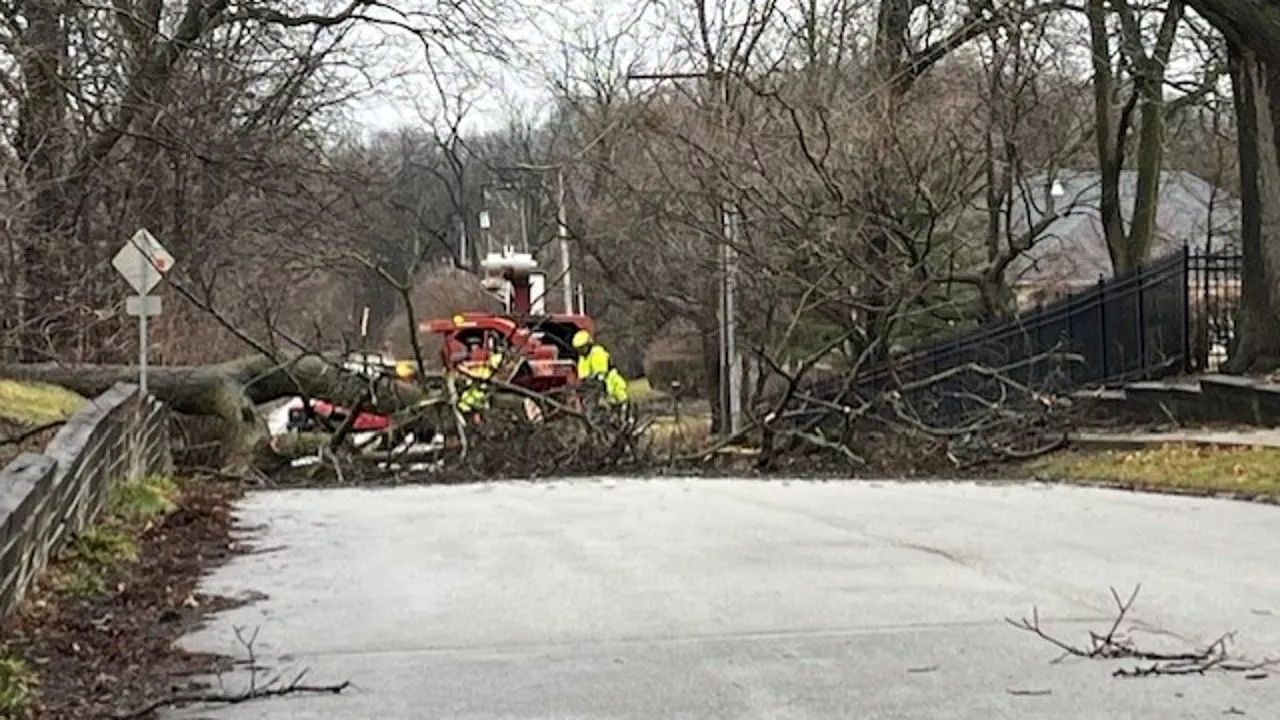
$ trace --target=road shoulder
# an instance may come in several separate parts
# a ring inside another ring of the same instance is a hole
[[[240,494],[239,486],[209,479],[170,480],[153,478],[119,489],[100,521],[60,552],[20,608],[0,625],[0,702],[0,716],[31,718],[104,718],[128,715],[152,703],[198,688],[190,677],[217,671],[226,664],[223,658],[185,653],[174,644],[181,636],[202,624],[207,615],[236,603],[197,592],[197,583],[205,571],[228,560],[237,550],[230,537],[232,522],[231,506]]]
[[[1280,448],[1267,444],[1250,444],[1243,442],[1238,433],[1220,434],[1202,433],[1191,438],[1175,435],[1116,438],[1114,444],[1086,443],[1027,462],[1020,469],[1025,476],[1037,480],[1153,492],[1217,497],[1280,504]]]

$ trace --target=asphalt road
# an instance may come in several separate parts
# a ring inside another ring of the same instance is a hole
[[[184,643],[189,649],[244,654],[232,628],[257,629],[256,658],[276,671],[308,670],[307,682],[355,684],[340,696],[297,696],[172,714],[184,718],[854,718],[1161,718],[1276,717],[1280,712],[1280,676],[1251,681],[1238,674],[1137,679],[1112,679],[1111,670],[1136,664],[1085,660],[1050,664],[1059,653],[1047,643],[1004,622],[1038,609],[1046,629],[1083,644],[1089,630],[1106,631],[1114,615],[1109,585],[1126,594],[1140,582],[1133,635],[1141,645],[1167,650],[1176,635],[1198,643],[1237,630],[1237,653],[1280,656],[1280,509],[1260,505],[1044,486],[669,480],[272,492],[250,495],[241,509],[265,552],[237,559],[207,579],[206,590],[227,594],[266,593],[267,599],[222,615]],[[244,687],[244,673],[222,680],[232,692]]]

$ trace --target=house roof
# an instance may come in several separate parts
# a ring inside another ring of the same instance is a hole
[[[1065,215],[1050,224],[1027,253],[1010,265],[1008,278],[1015,284],[1076,286],[1114,275],[1098,210],[1100,195],[1100,172],[1067,170],[1050,177],[1044,173],[1028,178],[1011,214],[1010,226],[1017,235],[1041,220],[1049,210],[1047,189],[1052,181],[1059,192],[1052,205]],[[1197,252],[1239,249],[1240,200],[1190,172],[1165,170],[1161,175],[1155,239],[1150,257],[1155,258],[1177,251],[1185,244]],[[1136,193],[1137,171],[1121,171],[1119,181],[1121,212],[1126,229],[1130,226]]]

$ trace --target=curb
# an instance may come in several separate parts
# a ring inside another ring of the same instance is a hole
[[[1104,489],[1154,495],[1167,495],[1194,498],[1204,498],[1280,506],[1280,497],[1270,495],[1171,487],[1144,483],[1103,480],[1063,479],[1050,476],[1035,476],[1025,481],[1049,485]]]
[[[1206,447],[1239,448],[1267,448],[1280,449],[1280,437],[1260,438],[1250,440],[1199,436],[1181,436],[1174,434],[1163,436],[1159,434],[1145,434],[1134,436],[1110,436],[1103,434],[1082,433],[1068,436],[1068,449],[1085,450],[1140,450],[1169,445],[1188,445]]]

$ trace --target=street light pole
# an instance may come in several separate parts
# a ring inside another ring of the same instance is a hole
[[[741,430],[742,369],[737,357],[736,340],[736,296],[737,276],[736,249],[739,213],[732,202],[726,200],[721,203],[721,241],[717,258],[721,277],[717,317],[719,329],[719,403],[722,413],[724,435],[732,436]],[[713,69],[701,72],[642,73],[628,73],[626,80],[706,79],[720,82],[725,111],[724,129],[726,138],[730,130],[728,112],[730,98],[727,74]]]

